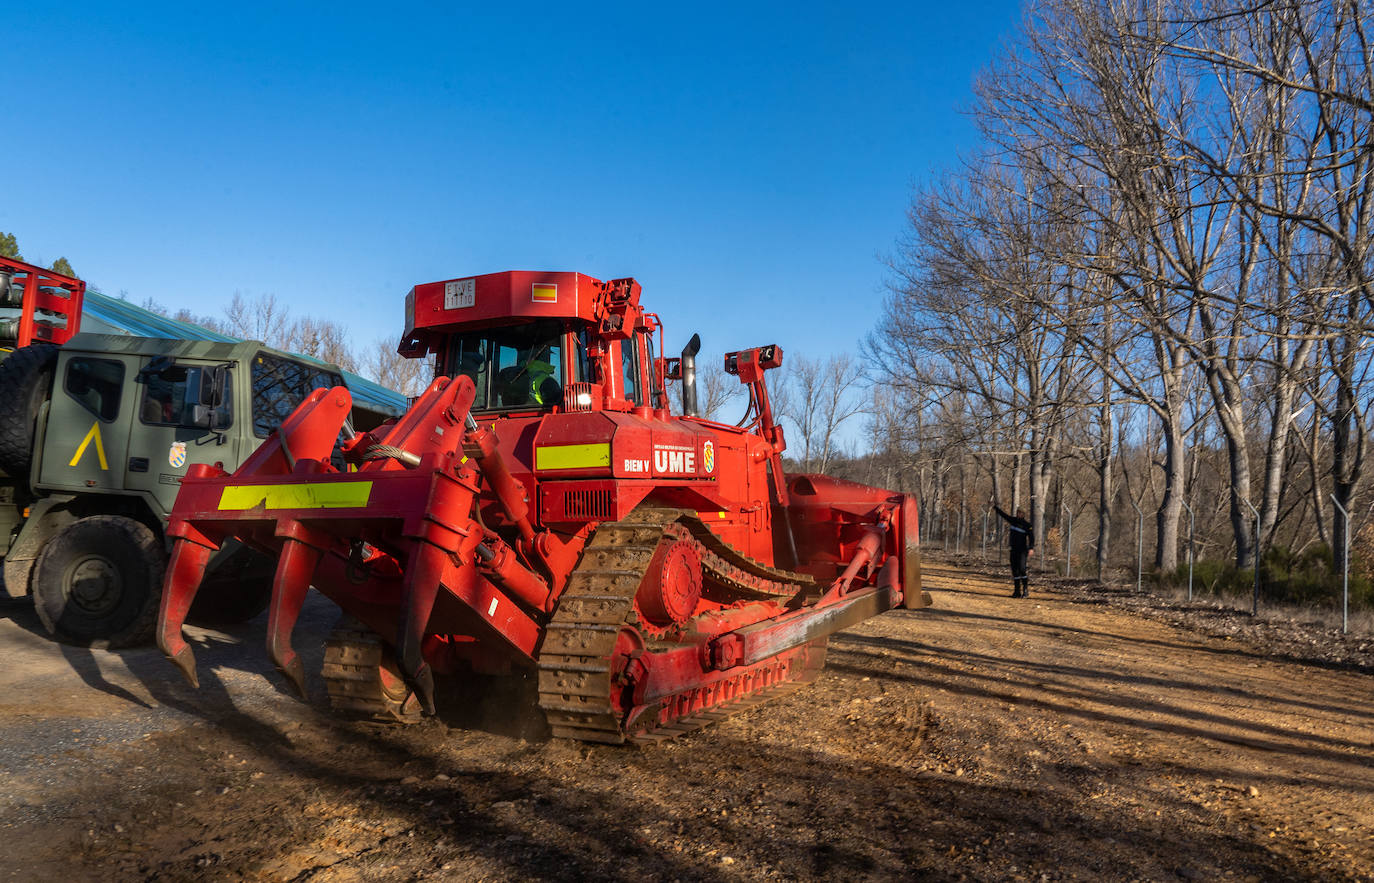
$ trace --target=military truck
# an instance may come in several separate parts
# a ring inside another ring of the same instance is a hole
[[[58,339],[29,335],[24,346],[0,349],[0,554],[3,558],[4,599],[32,597],[38,617],[59,641],[86,646],[124,647],[149,641],[155,624],[167,551],[163,527],[188,466],[199,462],[235,469],[315,387],[368,386],[355,403],[353,418],[361,432],[404,410],[405,398],[372,383],[347,383],[339,367],[270,348],[257,341],[167,339],[78,332]],[[209,595],[192,613],[202,623],[230,623],[255,616],[267,603],[274,563],[242,546],[223,549],[215,563]],[[79,312],[62,323],[63,330],[77,330]],[[15,293],[11,307],[33,318]],[[6,319],[0,315],[0,340],[5,340]],[[1,278],[7,289],[20,284]],[[18,330],[23,316],[10,322]]]

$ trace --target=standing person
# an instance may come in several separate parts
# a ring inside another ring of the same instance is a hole
[[[1025,519],[1025,511],[1019,508],[1014,516],[1000,509],[994,500],[993,507],[999,516],[1009,524],[1010,562],[1014,587],[1012,597],[1028,598],[1028,557],[1034,554],[1035,541],[1031,523]]]

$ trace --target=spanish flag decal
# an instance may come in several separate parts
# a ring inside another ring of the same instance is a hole
[[[550,283],[533,283],[531,289],[531,300],[535,303],[557,303],[557,285]]]

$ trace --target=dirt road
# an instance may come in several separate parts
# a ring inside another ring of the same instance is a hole
[[[0,876],[16,879],[260,879],[264,880],[924,878],[943,879],[1374,879],[1374,673],[1272,660],[1254,649],[1134,616],[1054,589],[1013,602],[1003,586],[943,564],[926,568],[935,610],[890,613],[833,639],[827,672],[814,687],[674,743],[642,751],[544,741],[535,718],[502,714],[503,703],[472,690],[448,697],[453,710],[440,720],[401,730],[333,719],[317,693],[310,707],[290,699],[265,678],[261,622],[233,634],[197,633],[204,689],[192,692],[153,650],[117,655],[63,650],[35,636],[31,613],[0,621],[0,835]],[[330,623],[327,603],[313,601],[297,646],[319,641]]]

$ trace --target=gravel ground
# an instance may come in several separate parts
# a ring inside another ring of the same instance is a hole
[[[69,880],[764,879],[997,879],[1374,880],[1374,668],[1357,638],[1324,645],[1283,626],[1074,582],[1037,586],[1028,600],[1010,599],[1001,574],[937,560],[926,567],[935,609],[891,612],[832,638],[827,671],[814,686],[663,746],[637,750],[548,740],[519,682],[449,684],[441,718],[395,729],[331,717],[317,682],[309,705],[288,698],[263,658],[261,622],[230,633],[196,632],[204,689],[192,691],[156,652],[92,653],[50,644],[22,609],[0,623],[8,663],[0,672],[0,823],[5,841],[0,878]],[[311,668],[332,616],[327,601],[314,599],[297,638]]]

